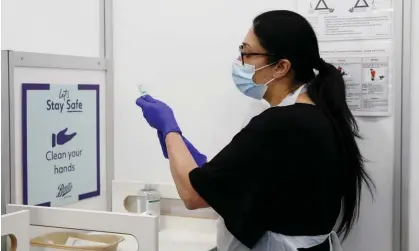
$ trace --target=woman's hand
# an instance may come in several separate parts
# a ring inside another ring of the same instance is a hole
[[[182,133],[177,123],[172,110],[168,105],[160,101],[153,98],[149,95],[146,95],[141,97],[136,100],[136,104],[142,109],[144,118],[146,119],[150,126],[156,129],[161,133],[164,139],[168,133],[172,132],[176,132],[180,134]]]
[[[151,127],[157,129],[164,156],[168,156],[170,164],[172,176],[174,180],[179,194],[188,209],[195,209],[204,207],[208,207],[208,205],[197,193],[193,188],[189,179],[189,173],[199,165],[203,165],[207,159],[205,155],[200,154],[198,150],[188,141],[181,135],[181,131],[174,117],[172,109],[166,104],[147,95],[137,99],[136,104],[142,109],[144,118],[145,118]]]

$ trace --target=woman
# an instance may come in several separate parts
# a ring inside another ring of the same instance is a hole
[[[157,129],[164,155],[169,158],[172,175],[180,196],[188,209],[211,207],[221,216],[217,244],[219,251],[245,250],[276,251],[303,250],[340,251],[340,243],[333,229],[340,214],[338,233],[346,237],[358,216],[362,182],[366,183],[371,192],[373,184],[363,167],[363,160],[356,142],[359,136],[357,124],[346,103],[344,80],[338,70],[320,58],[316,35],[309,23],[298,14],[288,11],[270,11],[255,18],[253,24],[240,48],[240,57],[234,62],[232,71],[234,83],[243,94],[256,99],[265,99],[272,107],[252,119],[219,154],[207,163],[205,156],[201,154],[184,138],[171,110],[167,105],[148,96],[138,98],[137,103],[142,109],[144,117],[153,128]],[[316,77],[313,68],[319,72]]]

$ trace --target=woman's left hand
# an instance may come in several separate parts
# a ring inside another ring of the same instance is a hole
[[[172,110],[167,104],[151,97],[150,95],[146,95],[141,97],[136,100],[136,104],[142,109],[144,118],[146,119],[150,126],[156,129],[160,132],[164,138],[170,132],[175,132],[182,133],[177,123]]]

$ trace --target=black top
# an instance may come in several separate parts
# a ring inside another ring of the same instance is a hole
[[[250,249],[254,246],[266,231],[270,231],[292,236],[329,234],[334,226],[340,211],[341,195],[339,187],[341,168],[338,152],[337,142],[331,122],[320,109],[312,105],[298,103],[292,106],[278,107],[272,107],[252,119],[246,127],[241,130],[223,150],[204,166],[192,170],[189,175],[192,186],[203,199],[224,219],[227,229],[240,241]],[[308,250],[328,250],[328,240],[321,246]]]

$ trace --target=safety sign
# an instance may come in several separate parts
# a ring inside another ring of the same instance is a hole
[[[345,1],[337,0],[298,0],[298,7],[299,13],[306,17],[316,32],[319,41],[341,41],[367,39],[389,39],[392,35],[392,0],[349,0]]]
[[[355,5],[354,8],[368,8],[369,6],[369,4],[365,1],[367,0],[358,0]]]
[[[41,83],[22,83],[22,150],[23,202],[28,205],[59,206],[100,195],[100,160],[99,85],[91,84],[77,84],[73,85]]]
[[[329,8],[324,0],[319,0],[318,4],[316,5],[315,10],[329,10]]]

